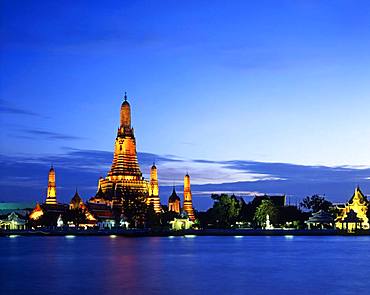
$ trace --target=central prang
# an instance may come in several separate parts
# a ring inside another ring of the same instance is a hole
[[[158,183],[157,179],[153,179],[149,182],[143,178],[138,161],[136,147],[136,142],[134,134],[134,130],[131,126],[131,108],[125,93],[123,104],[122,102],[120,113],[120,124],[115,142],[114,154],[111,168],[106,178],[100,178],[96,195],[90,199],[90,203],[104,203],[114,208],[121,207],[123,202],[127,199],[143,199],[148,205],[152,204],[156,213],[161,211],[158,189]],[[156,176],[156,173],[151,173],[151,176]],[[156,186],[153,190],[153,182]]]

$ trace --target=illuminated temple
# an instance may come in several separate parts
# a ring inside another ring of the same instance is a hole
[[[51,167],[49,172],[48,179],[47,195],[45,203],[49,205],[55,205],[57,204],[56,195],[56,186],[55,175],[55,171],[53,167]]]
[[[115,141],[112,165],[105,178],[100,177],[96,194],[85,203],[78,193],[77,189],[69,204],[57,203],[56,174],[54,168],[50,168],[48,178],[47,195],[43,197],[44,201],[36,206],[29,216],[33,227],[39,226],[44,222],[55,225],[59,227],[70,226],[109,228],[116,226],[117,220],[126,227],[128,223],[125,214],[126,206],[138,201],[152,207],[155,213],[162,213],[159,193],[158,170],[154,162],[150,170],[150,180],[144,179],[138,162],[134,130],[131,125],[131,108],[126,93],[120,111],[120,122]],[[179,215],[183,213],[188,217],[177,220],[183,223],[185,219],[191,223],[195,220],[189,174],[185,174],[184,183],[184,195],[183,206],[174,189],[173,193],[169,199],[169,210]]]
[[[120,125],[117,132],[117,136],[115,141],[113,162],[110,170],[105,178],[100,178],[96,195],[90,199],[90,203],[104,203],[113,207],[120,207],[124,198],[131,197],[138,198],[142,198],[146,200],[147,204],[152,204],[156,212],[159,213],[161,209],[160,204],[158,185],[157,170],[154,164],[151,170],[151,181],[149,182],[144,179],[138,163],[134,130],[131,125],[131,107],[127,100],[127,96],[125,93],[124,100],[121,106],[120,115]]]
[[[336,220],[336,227],[340,229],[351,230],[359,229],[360,228],[365,229],[369,229],[369,221],[367,216],[368,204],[369,203],[366,197],[362,192],[359,187],[356,187],[354,194],[351,198],[346,204],[342,206],[338,206],[339,213]]]

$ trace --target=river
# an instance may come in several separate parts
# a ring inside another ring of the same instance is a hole
[[[0,238],[0,294],[81,294],[86,295],[101,294],[276,294],[370,294],[370,237],[191,237],[157,237],[144,238],[104,237],[6,237]]]

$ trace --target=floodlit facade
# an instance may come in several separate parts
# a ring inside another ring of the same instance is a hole
[[[157,214],[161,212],[161,207],[159,195],[158,176],[157,168],[154,163],[152,167],[151,166],[150,180],[148,192],[149,195],[147,199],[147,204],[149,205],[153,205],[154,210]]]
[[[30,213],[29,218],[32,220],[36,220],[40,219],[43,214],[44,214],[43,210],[38,202],[37,204],[36,202],[36,205],[32,212]]]
[[[47,195],[45,203],[49,205],[55,205],[57,204],[56,193],[56,184],[55,171],[53,167],[51,167],[49,172],[48,179]]]
[[[369,221],[367,215],[368,205],[369,203],[366,197],[362,192],[359,187],[356,187],[355,191],[351,199],[343,206],[338,206],[339,213],[336,219],[336,228],[343,229],[351,231],[357,229],[369,229]]]
[[[141,198],[148,203],[153,203],[156,212],[160,212],[159,192],[158,187],[157,171],[152,168],[152,172],[153,178],[151,183],[144,179],[138,163],[136,147],[136,140],[134,134],[134,130],[131,125],[131,107],[127,99],[126,93],[120,111],[120,125],[118,129],[114,147],[114,154],[111,168],[106,177],[99,179],[98,190],[95,196],[89,200],[92,203],[104,203],[112,207],[120,207],[124,199],[128,197]]]
[[[26,220],[20,217],[17,213],[13,212],[12,212],[4,219],[0,219],[0,229],[13,230],[22,230],[26,229]]]

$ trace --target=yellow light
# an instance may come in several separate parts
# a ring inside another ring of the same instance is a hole
[[[188,238],[194,238],[197,236],[195,235],[186,235],[183,237]]]

